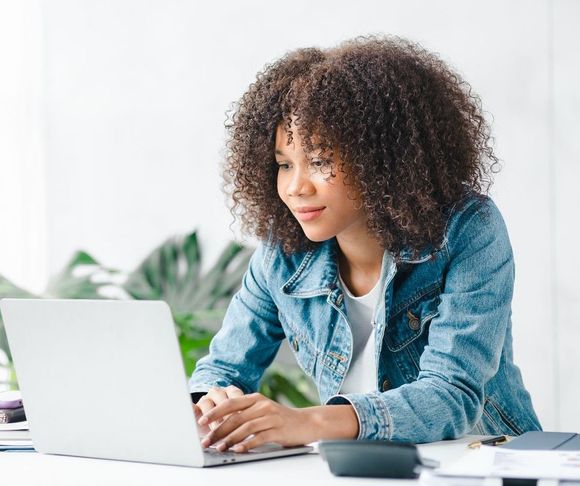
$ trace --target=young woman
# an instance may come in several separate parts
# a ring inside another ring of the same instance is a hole
[[[230,304],[222,328],[211,343],[210,354],[199,362],[190,382],[191,392],[201,397],[196,408],[200,422],[209,432],[202,445],[217,444],[218,450],[245,451],[270,441],[289,446],[327,438],[385,439],[424,442],[457,437],[469,433],[515,435],[541,428],[512,356],[511,305],[514,277],[513,256],[505,224],[494,202],[486,196],[497,161],[489,142],[488,128],[470,86],[433,54],[401,38],[359,38],[328,50],[300,49],[267,66],[241,99],[230,122],[225,187],[232,193],[234,214],[240,217],[244,228],[262,240],[251,260],[241,288]],[[323,406],[296,409],[277,404],[256,392],[261,376],[286,337],[301,367],[316,383]]]

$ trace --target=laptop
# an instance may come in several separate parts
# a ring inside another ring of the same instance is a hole
[[[50,300],[29,299],[2,299],[0,306],[35,450],[44,453],[198,467],[204,467],[308,453],[312,447],[285,448],[273,443],[246,453],[223,452],[202,448],[170,308],[162,301]]]

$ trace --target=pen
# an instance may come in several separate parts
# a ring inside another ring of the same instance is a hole
[[[503,444],[509,441],[508,437],[504,435],[500,436],[482,440],[480,440],[469,443],[468,446],[469,448],[474,449],[478,448],[482,445],[486,445],[495,446]]]

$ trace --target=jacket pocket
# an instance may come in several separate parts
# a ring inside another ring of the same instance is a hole
[[[418,338],[423,334],[432,319],[438,315],[438,306],[440,302],[439,291],[439,287],[429,287],[424,293],[418,292],[419,297],[407,304],[394,315],[391,318],[385,331],[385,342],[389,350],[393,352],[399,351]]]
[[[487,433],[496,434],[521,435],[524,431],[514,423],[514,422],[506,413],[495,400],[489,397],[486,397],[484,402],[483,415],[492,425],[496,427],[495,431],[488,430],[490,431]]]

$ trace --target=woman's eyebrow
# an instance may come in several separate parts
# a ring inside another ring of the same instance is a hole
[[[283,151],[277,148],[276,147],[275,152],[276,155],[287,156],[287,154]],[[313,150],[311,153],[311,154],[316,152],[320,150],[321,146],[320,144],[316,144],[314,145],[313,146]]]

